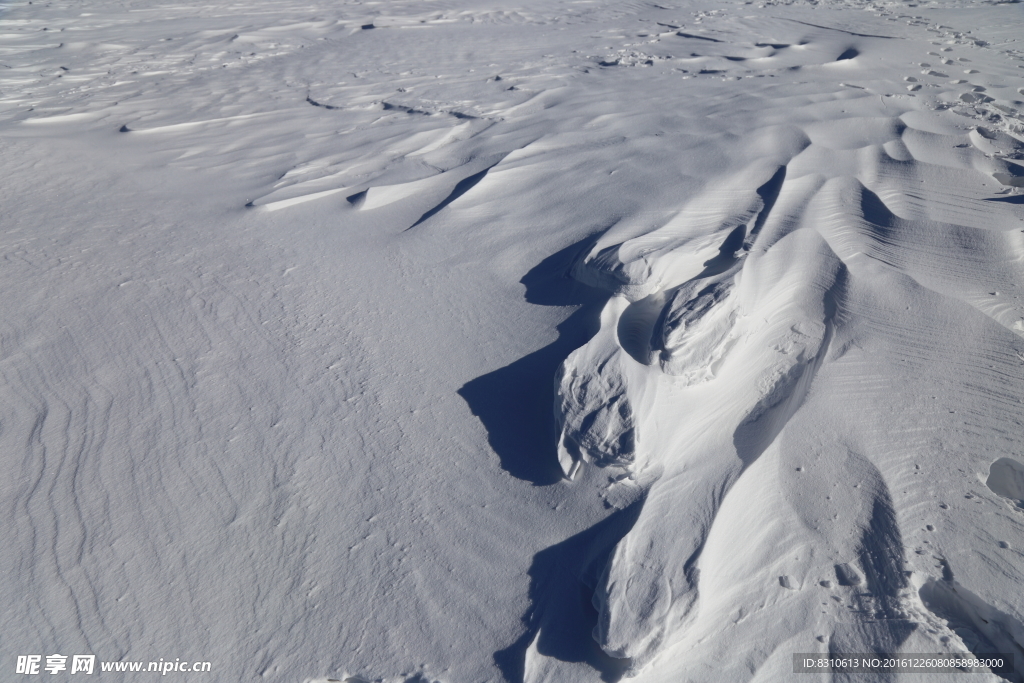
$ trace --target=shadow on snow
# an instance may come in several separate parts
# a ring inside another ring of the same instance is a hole
[[[526,654],[532,643],[539,654],[565,662],[587,663],[600,673],[601,679],[608,683],[619,681],[630,664],[630,660],[614,658],[603,652],[592,636],[599,615],[592,603],[594,589],[614,547],[631,529],[640,513],[644,502],[640,499],[625,509],[617,511],[596,525],[562,542],[537,553],[529,570],[531,607],[523,618],[527,631],[508,648],[495,653],[494,660],[507,681],[519,683],[524,680]]]
[[[499,457],[503,468],[515,477],[540,485],[549,485],[560,481],[563,475],[557,461],[554,421],[554,379],[558,367],[572,351],[586,343],[598,330],[600,308],[608,297],[605,293],[577,282],[568,273],[576,258],[587,252],[597,238],[593,235],[552,255],[533,268],[520,281],[526,288],[525,298],[530,303],[546,306],[580,307],[556,328],[560,334],[556,341],[500,369],[474,379],[464,385],[458,392],[487,430],[489,444]]]

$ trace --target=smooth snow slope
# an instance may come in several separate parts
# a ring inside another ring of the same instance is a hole
[[[98,1],[7,4],[0,15],[0,142],[3,161],[0,288],[0,444],[7,468],[2,562],[3,664],[11,672],[16,654],[95,653],[100,660],[211,659],[212,675],[175,674],[179,680],[364,681],[788,681],[794,652],[1024,652],[1022,388],[1024,384],[1024,54],[1021,5],[959,2],[526,2],[512,7],[477,1],[202,4]]]

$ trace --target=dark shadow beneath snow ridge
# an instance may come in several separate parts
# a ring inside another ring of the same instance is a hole
[[[531,606],[523,618],[527,630],[514,644],[494,654],[494,660],[507,681],[518,683],[524,680],[526,652],[535,640],[537,653],[565,662],[587,663],[598,672],[602,681],[613,683],[620,680],[630,665],[630,660],[614,658],[603,652],[592,636],[599,615],[592,603],[593,591],[614,547],[633,527],[642,509],[643,499],[614,513],[598,524],[562,542],[537,553],[529,570]]]
[[[557,326],[559,336],[556,341],[500,369],[474,379],[464,385],[458,392],[487,429],[489,444],[499,457],[503,468],[515,477],[540,485],[549,485],[560,481],[563,476],[557,460],[554,420],[554,379],[558,367],[572,351],[586,343],[598,330],[600,308],[607,299],[607,294],[577,282],[568,273],[576,259],[586,254],[597,238],[593,235],[554,254],[529,271],[520,281],[526,288],[525,298],[529,303],[546,306],[580,306],[567,319]]]

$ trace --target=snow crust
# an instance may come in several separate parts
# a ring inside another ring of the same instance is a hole
[[[0,447],[6,468],[0,582],[5,667],[20,653],[95,653],[100,660],[210,659],[215,681],[562,682],[631,679],[646,682],[790,680],[793,652],[1012,652],[1024,663],[1024,59],[1021,4],[948,0],[581,2],[531,0],[503,7],[481,0],[211,4],[149,0],[74,2],[8,3],[0,9],[0,206]]]

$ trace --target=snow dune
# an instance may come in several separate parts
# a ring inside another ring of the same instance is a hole
[[[1024,663],[1024,402],[1024,51],[1018,46],[1019,4],[954,2],[530,2],[500,9],[483,1],[216,4],[129,2],[6,4],[1,13],[3,189],[0,442],[5,457],[4,654],[95,653],[100,660],[211,659],[217,680],[393,682],[760,681],[789,680],[794,652],[1012,652]]]

